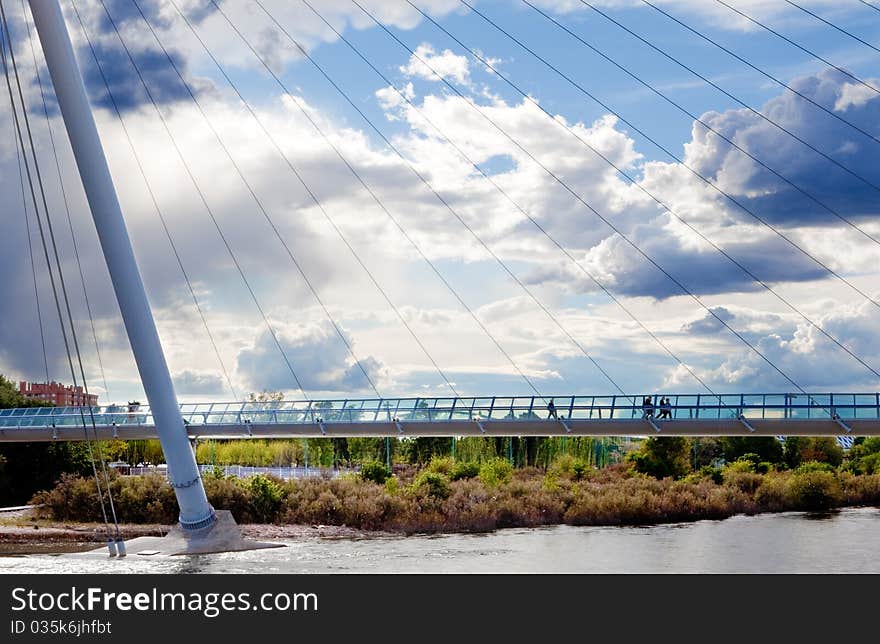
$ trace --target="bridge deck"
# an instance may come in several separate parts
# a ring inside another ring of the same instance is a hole
[[[669,395],[668,418],[658,419],[663,407],[655,404],[649,411],[641,403],[645,396],[579,396],[467,398],[419,398],[181,404],[181,413],[191,437],[212,438],[358,436],[559,436],[684,435],[695,436],[746,435],[880,435],[880,393],[836,394],[803,394]],[[84,440],[86,426],[90,437],[132,439],[156,438],[156,431],[148,405],[118,406],[100,407],[44,407],[0,410],[0,442]],[[549,417],[548,402],[554,401],[556,418]],[[653,411],[653,418],[646,418],[646,412]]]

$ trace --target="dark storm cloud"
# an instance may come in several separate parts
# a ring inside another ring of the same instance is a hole
[[[843,217],[864,220],[880,215],[880,191],[807,148],[784,132],[746,110],[729,110],[723,113],[710,112],[701,119],[794,184],[790,185],[699,125],[694,126],[694,140],[689,146],[699,172],[720,182],[727,191],[733,193],[750,209],[773,222],[789,224],[841,224],[840,220],[817,202],[821,201]],[[792,93],[786,92],[766,103],[762,110],[766,116],[876,186],[880,186],[880,144]],[[790,84],[794,89],[875,137],[880,137],[880,94],[859,92],[861,87],[836,70],[826,70],[816,75],[797,79]]]
[[[85,80],[93,105],[112,110],[114,99],[121,112],[135,110],[151,101],[149,96],[122,46],[117,43],[94,43],[95,52],[100,62],[100,70],[87,46],[80,54],[80,60],[83,64]],[[142,49],[131,52],[137,66],[146,83],[153,98],[160,105],[190,100],[189,93],[163,52],[158,49]],[[179,69],[184,70],[185,64],[181,54],[168,50]],[[203,80],[194,87],[197,94],[207,89],[206,84]]]
[[[136,0],[136,5],[134,0],[99,0],[103,7],[98,7],[98,16],[101,33],[112,32],[115,24],[116,28],[121,28],[131,23],[142,23],[141,11],[145,15],[147,20],[156,28],[164,28],[168,26],[168,21],[162,17],[159,0]],[[108,15],[112,16],[112,22]]]
[[[651,230],[645,229],[632,236],[634,242],[664,270],[657,268],[619,237],[610,238],[602,246],[598,258],[604,269],[613,274],[612,283],[604,282],[617,293],[632,296],[649,296],[659,299],[680,295],[685,293],[669,276],[697,295],[728,292],[754,292],[764,288],[740,267],[709,246],[699,252],[661,229]],[[744,239],[738,243],[725,245],[725,251],[741,265],[766,283],[809,281],[826,275],[823,269],[779,238],[763,236],[754,240]],[[591,284],[584,282],[587,289],[593,288]]]

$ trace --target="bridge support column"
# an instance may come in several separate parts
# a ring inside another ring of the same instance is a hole
[[[180,523],[184,533],[197,531],[202,533],[216,522],[216,513],[207,500],[192,450],[189,445],[175,392],[107,163],[61,9],[57,0],[29,0],[59,105],[71,144],[136,363],[153,416],[180,509]]]

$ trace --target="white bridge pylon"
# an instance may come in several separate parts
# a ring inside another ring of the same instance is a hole
[[[202,531],[217,522],[215,511],[208,502],[195,459],[186,437],[173,384],[134,254],[124,219],[64,18],[58,0],[28,0],[71,145],[141,380],[154,417],[154,434],[160,439],[179,507],[181,528],[191,532]],[[81,426],[84,421],[79,413]]]

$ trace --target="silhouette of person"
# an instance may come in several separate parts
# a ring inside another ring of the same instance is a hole
[[[672,419],[671,404],[668,398],[661,398],[660,405],[661,412],[660,413],[659,418],[664,419]]]
[[[654,407],[651,396],[647,396],[643,399],[643,403],[644,419],[652,419],[654,414]]]
[[[548,419],[551,418],[558,419],[557,413],[553,399],[551,399],[547,406],[548,412]]]

